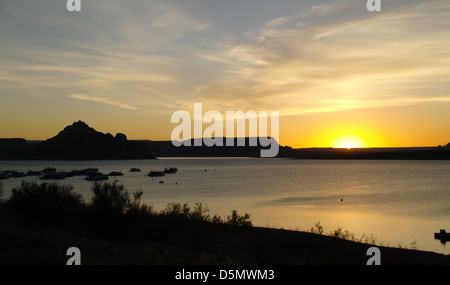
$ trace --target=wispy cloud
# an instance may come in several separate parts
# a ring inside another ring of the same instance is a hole
[[[124,103],[112,100],[107,98],[97,97],[80,94],[71,94],[73,95],[69,95],[69,97],[85,101],[90,101],[94,102],[103,103],[119,107],[124,109],[133,110],[137,110],[138,108],[134,106]]]
[[[315,6],[307,13],[303,12],[287,17],[275,19],[267,23],[256,33],[247,33],[243,42],[231,41],[222,44],[222,51],[216,57],[228,62],[230,72],[228,77],[219,78],[211,83],[198,87],[197,91],[213,101],[225,97],[230,104],[275,108],[290,113],[300,113],[338,111],[356,108],[413,104],[423,102],[440,102],[450,93],[450,84],[446,82],[450,75],[449,63],[450,57],[450,10],[447,1],[436,0],[423,3],[404,1],[397,7],[386,9],[379,13],[371,14],[361,8],[361,1],[339,1],[326,5]]]
[[[1,68],[0,89],[20,89],[30,96],[39,96],[49,100],[69,94],[85,94],[71,97],[82,100],[105,103],[131,110],[139,110],[141,114],[156,112],[170,108],[196,85],[198,80],[211,72],[200,70],[194,66],[200,62],[192,56],[191,52],[197,49],[189,37],[208,29],[211,23],[185,10],[174,1],[150,1],[136,0],[131,3],[118,0],[101,0],[90,3],[85,3],[83,11],[78,14],[65,12],[65,5],[57,5],[53,0],[44,0],[38,3],[28,3],[22,0],[0,3],[0,37],[6,39],[0,47],[0,64]]]

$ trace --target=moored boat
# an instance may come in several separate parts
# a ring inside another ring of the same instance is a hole
[[[151,176],[153,177],[154,176],[165,176],[165,175],[164,171],[152,171],[150,172],[146,175]]]
[[[55,173],[57,172],[57,169],[52,167],[47,167],[43,169],[42,172],[42,173],[46,174]]]
[[[27,176],[37,176],[41,175],[42,172],[40,171],[36,171],[30,170],[27,172]]]
[[[168,167],[164,169],[164,173],[168,174],[175,173],[179,170],[178,169],[174,167]]]
[[[10,173],[10,177],[13,178],[18,178],[27,176],[26,173],[23,172],[13,171]]]
[[[92,174],[98,173],[99,172],[98,168],[85,168],[87,169],[77,170],[72,170],[71,173],[72,175],[77,176],[88,176]]]
[[[39,178],[43,180],[56,180],[65,179],[67,177],[67,173],[63,172],[47,173],[43,172],[40,176]]]
[[[92,174],[86,177],[85,180],[90,181],[100,181],[107,180],[109,179],[108,175],[101,173],[96,173]]]
[[[0,172],[0,180],[7,179],[11,178],[10,177],[10,174],[5,172]]]

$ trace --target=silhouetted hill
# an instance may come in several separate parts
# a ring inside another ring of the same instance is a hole
[[[115,137],[108,133],[106,134],[99,132],[92,128],[82,121],[78,121],[67,127],[56,136],[37,145],[30,153],[30,159],[51,160],[98,160],[121,159],[150,159],[155,158],[149,150],[136,142],[127,140],[127,136],[118,132]]]
[[[191,139],[191,146],[183,146],[175,147],[171,141],[153,141],[149,140],[129,141],[125,135],[119,133],[115,137],[108,133],[104,134],[90,127],[82,121],[78,121],[67,127],[56,136],[43,142],[35,141],[27,141],[23,139],[0,139],[0,160],[73,160],[136,159],[151,159],[157,157],[260,157],[262,149],[270,149],[259,144],[251,147],[249,143],[250,138],[245,138],[244,146],[237,146],[238,138],[234,138],[234,146],[226,146],[225,138],[222,138],[224,146],[195,146],[194,139]],[[279,151],[277,157],[287,157],[301,159],[376,159],[431,160],[450,160],[450,143],[444,146],[428,147],[373,148],[349,149],[321,148],[308,148],[294,149],[288,146],[279,146]]]

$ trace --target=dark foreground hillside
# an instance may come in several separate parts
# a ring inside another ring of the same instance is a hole
[[[366,253],[370,245],[318,234],[304,232],[252,227],[248,214],[240,215],[235,210],[226,218],[209,216],[207,207],[197,203],[193,208],[185,204],[170,204],[163,212],[155,213],[149,206],[140,204],[140,193],[130,194],[117,183],[95,184],[94,189],[94,198],[89,203],[85,202],[68,187],[49,184],[31,184],[25,183],[18,189],[14,189],[12,196],[0,206],[0,264],[46,264],[65,265],[69,257],[65,255],[68,248],[76,247],[81,250],[81,264],[104,265],[168,265],[276,265],[280,264],[289,265],[365,265],[369,258]],[[409,265],[450,265],[450,256],[427,252],[396,248],[378,247],[381,252],[381,264],[386,265],[390,264]]]

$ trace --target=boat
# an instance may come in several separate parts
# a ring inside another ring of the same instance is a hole
[[[164,173],[168,174],[175,173],[179,170],[178,169],[174,167],[168,167],[164,169]]]
[[[0,172],[0,180],[7,179],[11,178],[10,177],[10,174],[5,172]]]
[[[77,170],[72,170],[71,173],[74,176],[88,176],[99,172],[98,168],[85,168],[87,169]]]
[[[435,233],[434,235],[435,239],[438,239],[445,242],[445,241],[449,241],[450,239],[450,233],[448,233],[443,229],[441,229],[439,233]]]
[[[65,179],[67,177],[67,173],[66,172],[62,172],[48,173],[43,172],[40,176],[39,178],[43,180],[56,180]]]
[[[111,176],[121,176],[125,175],[121,172],[115,171],[110,172],[108,175]]]
[[[40,171],[34,171],[30,170],[27,172],[27,176],[40,176],[42,172]]]
[[[130,172],[141,172],[141,169],[139,168],[132,168],[131,167]]]
[[[165,175],[164,171],[152,171],[146,175],[150,176],[165,176]]]
[[[65,171],[59,171],[61,172],[57,172],[61,175],[65,175],[65,177],[74,177],[75,175],[70,171],[71,172]]]
[[[25,177],[26,175],[27,174],[23,172],[13,171],[10,173],[10,177],[12,178],[16,178]]]
[[[95,173],[91,174],[85,178],[85,180],[90,181],[100,181],[107,180],[109,179],[108,175],[101,173]]]
[[[57,172],[57,169],[52,167],[47,167],[43,169],[42,172],[43,173],[48,174],[53,173],[53,174]]]

